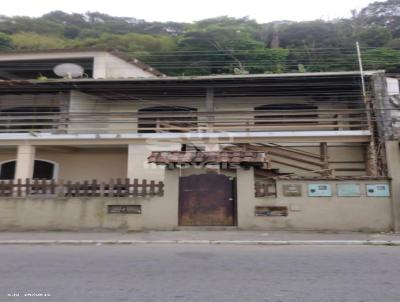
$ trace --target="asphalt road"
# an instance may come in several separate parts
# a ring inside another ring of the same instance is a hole
[[[100,246],[0,246],[0,302],[12,301],[91,302],[135,301],[144,302],[168,302],[172,301],[231,302],[276,302],[281,301],[314,302],[400,302],[400,247],[348,246],[250,246],[186,245],[104,245]],[[49,296],[35,297],[25,296],[26,294],[37,295],[43,294]]]

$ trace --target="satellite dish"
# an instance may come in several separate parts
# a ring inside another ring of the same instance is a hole
[[[390,101],[393,106],[397,108],[400,108],[400,95],[393,95],[391,96],[390,97]]]
[[[64,63],[56,66],[55,66],[53,70],[56,75],[65,78],[70,79],[82,77],[84,74],[84,68],[79,65],[71,63]]]

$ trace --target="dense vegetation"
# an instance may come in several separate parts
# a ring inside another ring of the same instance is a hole
[[[400,72],[400,0],[388,0],[384,2],[376,2],[353,14],[351,18],[328,21],[321,20],[302,22],[281,21],[260,24],[248,18],[217,17],[189,24],[173,22],[149,22],[132,18],[115,17],[100,13],[70,14],[59,11],[52,12],[37,18],[0,16],[0,50],[21,50],[83,47],[88,48],[115,48],[138,58],[170,75],[178,75],[234,73],[261,73],[321,71],[336,70],[352,70],[358,68],[354,42],[359,41],[361,45],[365,68],[385,68],[390,71]]]

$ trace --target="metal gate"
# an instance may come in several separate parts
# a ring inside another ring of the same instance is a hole
[[[224,175],[214,174],[202,174],[200,175],[193,175],[180,178],[179,187],[179,224],[182,226],[233,226],[235,223],[235,210],[236,206],[234,185],[235,187],[235,180]]]

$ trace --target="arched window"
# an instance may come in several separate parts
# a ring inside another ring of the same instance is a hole
[[[57,170],[57,164],[53,162],[45,160],[35,160],[34,164],[33,179],[46,179],[50,180],[56,178]],[[3,180],[15,179],[16,161],[14,160],[10,161],[4,162],[0,164],[0,179]]]
[[[59,115],[54,113],[59,113],[60,109],[57,107],[12,107],[14,108],[0,109],[0,116],[4,117],[8,117],[8,119],[3,119],[0,123],[0,129],[7,129],[14,130],[11,132],[27,132],[27,130],[49,129],[53,129],[58,128],[56,124],[59,119]],[[15,119],[16,116],[19,119]]]
[[[287,103],[283,104],[273,104],[260,106],[253,109],[256,111],[265,111],[265,115],[255,115],[255,125],[273,125],[296,124],[312,124],[317,123],[318,114],[317,111],[318,107],[314,105],[306,104],[290,104]],[[269,112],[274,113],[273,115],[268,115]],[[296,112],[296,115],[291,114]]]
[[[196,109],[187,107],[169,106],[158,106],[156,107],[152,107],[141,109],[139,111],[138,121],[139,133],[145,133],[168,132],[186,132],[185,128],[193,128],[197,127],[197,117],[193,116],[174,116],[174,113],[195,112],[198,110]],[[145,116],[147,114],[154,114],[154,116]],[[161,113],[157,117],[156,113]]]

